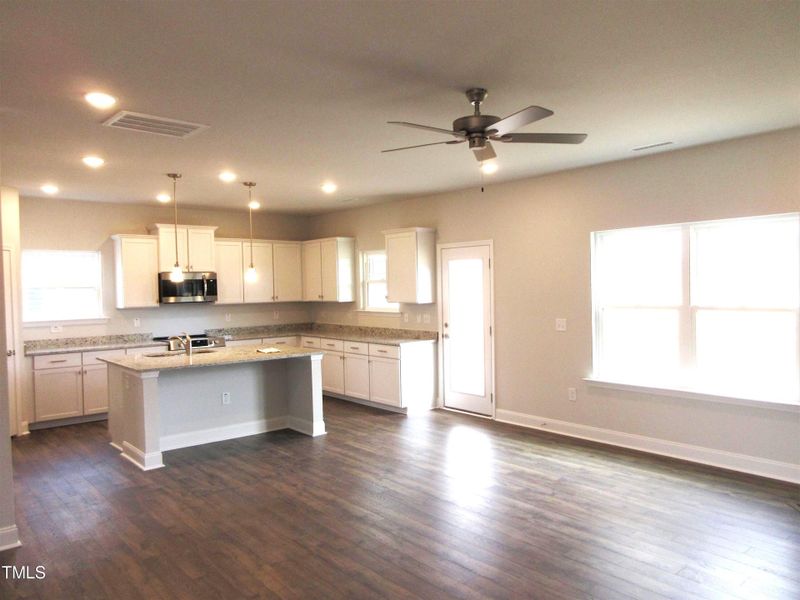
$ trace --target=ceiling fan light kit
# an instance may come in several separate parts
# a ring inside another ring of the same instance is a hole
[[[454,140],[430,143],[385,150],[382,152],[389,152],[435,145],[467,143],[477,161],[481,163],[496,157],[491,141],[506,143],[541,143],[580,144],[587,138],[586,134],[543,133],[537,134],[513,133],[522,127],[553,115],[554,111],[538,106],[532,105],[504,118],[481,113],[481,106],[489,93],[483,88],[472,88],[466,91],[466,97],[474,107],[473,114],[457,118],[453,122],[451,130],[401,121],[389,121],[390,124],[426,130],[441,134],[453,136]]]

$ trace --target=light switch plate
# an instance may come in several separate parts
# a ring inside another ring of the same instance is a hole
[[[556,331],[567,331],[567,319],[565,318],[556,318],[555,323],[555,327]]]
[[[572,387],[571,387],[569,388],[568,389],[568,400],[574,403],[577,399],[577,393],[576,388]]]
[[[225,313],[225,320],[226,322],[230,322],[231,320],[231,313]]]
[[[408,313],[404,313],[403,315],[403,319],[405,323],[408,323],[409,321],[409,315]]]

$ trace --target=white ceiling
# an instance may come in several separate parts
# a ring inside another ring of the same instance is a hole
[[[472,111],[462,92],[473,85],[490,89],[484,112],[504,116],[534,103],[554,110],[556,115],[524,128],[532,132],[585,132],[589,139],[581,146],[496,144],[500,169],[492,180],[507,180],[639,155],[630,148],[670,140],[673,149],[800,124],[800,2],[719,0],[657,2],[635,1],[313,1],[55,1],[4,0],[0,5],[2,27],[0,95],[2,182],[37,197],[41,183],[55,181],[65,198],[119,202],[152,202],[156,193],[169,188],[164,172],[183,172],[178,199],[191,205],[244,208],[246,192],[241,185],[220,183],[216,174],[225,167],[258,183],[257,194],[270,209],[294,212],[322,212],[365,203],[478,185],[478,165],[465,145],[439,146],[381,155],[381,149],[443,140],[435,134],[387,125],[386,120],[404,120],[448,128],[453,120]],[[208,124],[210,129],[184,140],[111,129],[98,125],[118,108]],[[83,94],[98,88],[119,97],[118,107],[97,112],[82,101]],[[79,161],[90,152],[106,157],[107,165],[95,172]],[[318,186],[328,178],[340,184],[335,196],[322,195]]]

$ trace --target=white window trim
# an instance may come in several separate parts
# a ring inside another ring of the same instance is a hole
[[[373,250],[362,250],[358,252],[359,262],[359,308],[354,312],[387,316],[391,316],[398,317],[402,314],[400,308],[399,303],[397,309],[377,308],[371,308],[366,305],[366,279],[365,272],[367,255],[378,253],[386,254],[385,250],[381,249],[375,249]]]
[[[718,394],[711,391],[704,391],[686,388],[657,386],[638,383],[622,382],[593,377],[588,377],[583,379],[589,386],[610,389],[635,392],[659,396],[707,401],[744,406],[776,409],[800,414],[800,403],[792,402],[784,402],[777,400],[767,400]]]
[[[604,377],[602,373],[594,372],[591,376],[583,379],[587,384],[596,387],[644,393],[655,395],[708,401],[756,407],[771,408],[793,412],[800,412],[800,399],[790,400],[763,399],[719,393],[706,389],[656,384],[649,385],[641,382],[631,381],[618,381]],[[690,296],[694,271],[690,249],[691,226],[706,223],[713,223],[717,220],[710,220],[673,224],[651,226],[655,228],[681,226],[683,231],[683,302],[681,306],[625,306],[625,308],[667,308],[678,309],[680,313],[680,342],[681,362],[685,364],[688,358],[685,351],[690,347],[694,352],[694,345],[685,344],[684,336],[693,331],[696,312],[703,309],[720,310],[752,310],[762,312],[786,312],[795,313],[800,324],[800,308],[768,308],[695,306],[691,305]],[[595,253],[596,235],[605,231],[597,231],[590,234],[590,281],[592,304],[592,332],[593,366],[597,364],[602,336],[601,321],[599,317],[600,309],[596,300],[597,279]],[[718,220],[724,221],[793,216],[798,216],[800,213],[784,213],[779,214]],[[800,351],[800,337],[798,343]]]
[[[99,324],[105,324],[112,318],[107,316],[100,316],[95,318],[85,319],[70,319],[52,320],[30,321],[23,322],[23,328],[35,328],[53,326],[73,326]]]

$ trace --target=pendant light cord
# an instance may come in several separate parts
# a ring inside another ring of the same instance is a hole
[[[177,176],[173,180],[173,193],[174,215],[174,230],[175,252],[175,267],[180,267],[179,263],[178,240],[178,231],[177,233],[178,222],[177,203],[176,190]]]
[[[249,212],[250,240],[250,268],[254,268],[253,261],[253,229],[252,212],[253,210],[251,205],[252,201],[252,186],[250,186],[248,190],[249,196],[249,206],[248,204]]]

